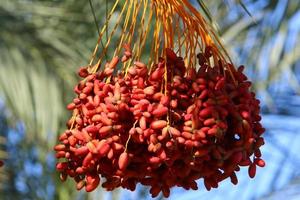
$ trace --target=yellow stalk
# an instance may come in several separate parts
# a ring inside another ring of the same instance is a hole
[[[204,18],[192,5],[188,0],[126,0],[123,4],[116,23],[113,28],[108,38],[106,45],[102,50],[98,58],[98,62],[92,72],[96,72],[101,64],[103,57],[111,45],[111,41],[120,25],[120,35],[117,39],[116,48],[114,52],[114,56],[119,55],[124,43],[128,43],[132,48],[132,58],[127,62],[123,64],[123,70],[127,71],[133,60],[141,60],[147,40],[152,40],[148,62],[149,73],[151,73],[154,63],[157,63],[159,56],[165,57],[165,48],[170,48],[183,57],[187,68],[195,68],[197,63],[196,55],[199,51],[204,52],[207,46],[211,46],[213,55],[211,59],[212,67],[217,66],[220,60],[224,64],[223,68],[229,71],[233,79],[233,72],[234,68],[228,67],[227,63],[232,64],[231,60],[217,35],[215,33],[212,26]],[[102,29],[99,35],[97,43],[91,58],[90,65],[91,66],[95,58],[103,35],[107,28],[107,25],[110,20],[120,1],[116,0],[107,18],[107,22]],[[165,74],[164,80],[166,84],[169,78]],[[153,29],[153,33],[149,34],[151,29]]]
[[[103,35],[107,27],[108,22],[107,24],[106,22],[102,29],[98,37],[97,43],[92,55],[90,61],[89,66],[92,66],[92,64],[94,60],[99,47],[99,45],[101,41]],[[114,4],[112,9],[107,18],[107,21],[109,21],[117,6],[119,2],[119,0],[116,0],[115,4]],[[126,5],[125,3],[124,7]]]

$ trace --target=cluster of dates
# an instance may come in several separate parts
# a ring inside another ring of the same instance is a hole
[[[249,176],[253,178],[256,172],[256,165],[261,167],[265,165],[259,149],[264,143],[262,136],[264,129],[261,124],[259,101],[255,98],[255,94],[249,91],[251,84],[243,73],[243,66],[236,70],[228,64],[229,68],[217,66],[211,67],[208,60],[212,55],[208,46],[205,52],[198,55],[200,67],[198,70],[186,67],[182,58],[177,56],[172,50],[166,48],[166,59],[160,58],[158,64],[149,69],[146,65],[140,62],[136,62],[124,72],[113,73],[119,61],[118,57],[113,58],[111,62],[106,64],[105,69],[91,75],[86,68],[80,68],[79,75],[84,78],[74,89],[78,96],[66,107],[73,112],[73,116],[68,123],[68,130],[61,134],[59,138],[60,144],[55,146],[56,156],[59,160],[56,167],[64,181],[69,175],[76,181],[78,191],[84,187],[87,192],[94,190],[100,183],[100,176],[102,180],[102,186],[109,191],[119,187],[135,190],[136,184],[140,183],[151,187],[150,192],[153,197],[157,196],[161,191],[166,198],[170,195],[170,188],[176,186],[196,190],[198,179],[203,178],[206,189],[218,188],[218,183],[225,179],[230,178],[233,184],[237,184],[236,172],[243,166],[248,166]],[[125,62],[131,57],[131,52],[127,49],[121,61]]]

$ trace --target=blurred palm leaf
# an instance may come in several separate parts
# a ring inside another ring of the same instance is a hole
[[[84,13],[75,12],[73,13],[66,12],[67,6],[55,5],[50,1],[46,1],[35,3],[20,1],[13,2],[9,1],[2,1],[0,8],[1,23],[0,38],[0,83],[1,92],[14,117],[12,123],[17,119],[21,120],[25,123],[27,130],[29,139],[49,141],[48,145],[52,146],[56,139],[56,135],[61,125],[62,119],[65,115],[64,103],[70,98],[72,85],[75,81],[74,76],[75,67],[84,62],[87,56],[88,49],[85,42],[80,45],[72,40],[59,22],[70,18],[74,20],[73,25],[85,26],[91,24]],[[77,21],[76,20],[82,21],[81,24]]]

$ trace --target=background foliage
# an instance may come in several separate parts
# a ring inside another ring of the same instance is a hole
[[[99,190],[89,195],[74,190],[74,185],[71,181],[66,183],[61,183],[54,169],[55,161],[51,149],[57,138],[57,134],[65,128],[65,120],[71,115],[65,111],[65,106],[73,96],[72,89],[77,80],[76,71],[79,66],[87,64],[97,38],[97,32],[90,6],[88,1],[62,0],[0,0],[0,150],[0,157],[5,159],[5,167],[0,170],[0,199],[135,199],[146,198],[145,189],[141,188],[136,192],[117,191],[111,194]],[[263,198],[271,199],[280,194],[279,190],[290,189],[289,183],[299,189],[299,173],[300,159],[297,152],[297,138],[300,132],[297,123],[300,116],[299,87],[300,33],[300,5],[298,1],[290,0],[227,0],[202,1],[198,0],[193,2],[216,28],[235,63],[247,65],[247,72],[254,84],[254,88],[261,100],[264,114],[264,123],[268,130],[266,134],[267,144],[264,150],[265,158],[269,161],[266,169],[260,171],[257,180],[253,181],[243,178],[245,173],[241,172],[242,182],[237,188],[226,183],[219,189],[208,193],[201,189],[196,192],[186,192],[182,190],[175,189],[170,199],[194,199],[199,197],[214,198],[219,199],[225,190],[231,199],[236,199],[237,195],[243,194],[243,199]],[[100,27],[105,23],[106,8],[110,8],[113,1],[93,0],[96,17]],[[262,187],[257,189],[257,183]]]

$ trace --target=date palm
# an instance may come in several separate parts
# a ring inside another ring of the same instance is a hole
[[[22,123],[25,128],[25,135],[19,148],[24,152],[34,146],[38,152],[37,159],[46,169],[47,165],[47,157],[57,138],[57,133],[65,128],[64,122],[68,114],[65,110],[65,106],[73,96],[72,88],[76,81],[75,72],[80,65],[86,65],[96,41],[98,33],[94,23],[94,18],[88,1],[77,1],[73,0],[55,1],[49,0],[17,1],[0,0],[0,101],[4,101],[7,112],[5,116],[8,121],[8,125],[13,128]],[[255,85],[255,89],[260,92],[267,103],[269,111],[276,109],[272,96],[274,96],[272,88],[281,78],[283,73],[288,73],[289,83],[296,92],[300,91],[295,69],[300,57],[299,40],[299,34],[300,26],[298,21],[300,4],[292,0],[280,1],[264,0],[232,1],[218,0],[212,1],[198,0],[194,2],[207,17],[208,21],[214,25],[229,51],[235,63],[245,63]],[[52,168],[47,174],[54,182],[55,190],[54,195],[56,199],[68,199],[83,198],[84,194],[75,192],[73,183],[61,184]],[[106,3],[109,8],[112,2],[103,0],[94,0],[93,4],[99,27],[105,23]],[[22,170],[22,164],[14,170],[7,170],[7,176],[13,179],[18,170]],[[0,192],[0,196],[6,194],[15,186],[11,185]],[[34,190],[28,197],[36,199],[40,198]],[[6,198],[17,199],[12,196],[17,195],[18,191],[16,191]],[[47,180],[41,182],[45,188]],[[245,12],[246,7],[252,17]]]

